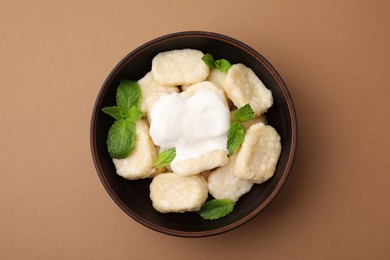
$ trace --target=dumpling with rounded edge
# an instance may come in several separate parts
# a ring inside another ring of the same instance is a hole
[[[228,159],[227,152],[222,150],[215,150],[217,151],[210,152],[195,158],[191,158],[181,161],[175,163],[171,163],[171,168],[174,173],[181,176],[194,175],[207,170],[213,169],[217,167],[226,165]]]
[[[211,68],[210,71],[209,75],[206,80],[211,82],[215,84],[218,87],[223,90],[223,83],[226,77],[226,73],[222,72],[215,68]]]
[[[173,50],[169,51],[161,52],[154,57],[152,61],[152,71],[154,78],[159,84],[166,85],[181,85],[192,84],[203,81],[206,79],[209,74],[209,68],[202,60],[203,54],[201,51],[192,49],[182,49],[178,50]]]
[[[228,97],[231,99],[235,106],[239,108],[249,103],[253,110],[255,115],[260,115],[264,113],[271,107],[273,103],[273,99],[271,91],[265,87],[263,83],[251,69],[242,64],[234,64],[229,70],[223,83],[223,87]]]
[[[251,126],[246,133],[241,148],[238,152],[235,167],[233,173],[236,177],[248,180],[255,183],[261,183],[266,181],[273,176],[282,149],[279,135],[274,128],[268,125],[264,125],[263,123],[258,123]]]
[[[150,185],[150,196],[154,208],[161,213],[195,211],[199,210],[206,200],[208,195],[207,183],[202,176],[198,175],[188,176],[179,176],[174,173],[162,173],[154,177]]]
[[[216,86],[222,90],[226,96],[223,86],[223,84],[226,77],[226,73],[224,72],[222,72],[215,68],[212,68],[208,77],[206,80],[211,82],[215,84]],[[226,98],[228,106],[231,107],[233,106],[233,102],[228,98]]]
[[[243,195],[251,190],[253,183],[249,181],[239,178],[233,175],[233,171],[235,167],[236,160],[237,154],[233,154],[235,155],[230,156],[227,164],[212,171],[208,178],[208,185],[209,193],[216,199],[229,199],[235,202]]]
[[[123,159],[113,159],[117,174],[125,178],[130,180],[141,179],[146,178],[153,174],[156,170],[152,168],[155,159],[157,155],[156,149],[149,135],[149,128],[147,124],[144,120],[138,120],[136,123],[136,134],[135,143],[134,147],[129,156]]]
[[[138,81],[141,91],[141,111],[145,113],[148,117],[150,113],[153,105],[162,95],[169,94],[175,92],[179,92],[179,89],[175,86],[165,86],[158,83],[154,80],[152,72],[148,72],[143,78]]]
[[[222,89],[218,87],[213,83],[209,81],[205,81],[197,83],[196,83],[187,87],[185,90],[185,91],[182,92],[186,98],[190,98],[191,97],[199,91],[205,90],[217,93],[222,100],[226,105],[228,108],[226,97],[224,92],[223,89]]]

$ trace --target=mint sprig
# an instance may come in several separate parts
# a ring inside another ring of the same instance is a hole
[[[110,129],[108,133],[107,142],[108,151],[111,157],[119,159],[127,157],[131,150],[134,145],[135,141],[135,123],[125,119],[121,119],[114,122]],[[130,147],[130,151],[129,150]]]
[[[117,120],[124,119],[126,116],[127,111],[123,107],[117,106],[113,106],[109,107],[105,107],[101,110],[105,113],[111,116],[115,119]]]
[[[116,106],[106,107],[102,108],[103,112],[113,117],[115,121],[108,131],[107,140],[106,142],[109,154],[113,158],[119,159],[126,158],[130,153],[134,147],[135,144],[136,130],[135,122],[142,118],[143,114],[140,109],[141,97],[141,93],[139,85],[136,81],[124,80],[119,83],[116,93]]]
[[[227,148],[229,152],[230,155],[234,154],[240,147],[244,140],[245,136],[245,132],[241,122],[244,122],[254,118],[254,114],[253,110],[249,104],[247,104],[235,111],[232,116],[233,117],[233,121],[230,125],[228,133]]]
[[[243,126],[238,122],[232,122],[229,129],[228,133],[227,148],[229,152],[230,155],[234,154],[239,148],[243,142],[244,140],[245,134]]]
[[[230,62],[228,60],[224,59],[215,60],[213,56],[209,53],[207,53],[202,56],[202,60],[206,63],[205,64],[211,68],[216,68],[220,71],[224,73],[227,73],[231,66],[232,66]]]
[[[154,163],[154,167],[157,168],[161,168],[167,166],[173,161],[176,156],[176,150],[175,148],[171,148],[160,153],[157,157]]]
[[[235,204],[232,200],[228,199],[212,199],[214,200],[207,201],[201,208],[197,213],[204,219],[211,220],[213,220],[218,219],[227,215],[231,213],[233,210]]]
[[[134,106],[133,105],[126,113],[125,118],[131,122],[135,122],[143,117],[143,113],[138,107]]]
[[[233,112],[232,116],[234,121],[244,122],[254,118],[254,112],[250,105],[248,104],[245,105],[237,110]]]
[[[123,108],[127,110],[133,107],[133,106],[140,107],[141,98],[141,94],[140,87],[138,83],[138,82],[130,80],[122,80],[119,85],[116,94],[116,98],[117,106],[123,107]]]
[[[211,68],[215,68],[215,62],[214,58],[211,54],[207,53],[208,54],[204,54],[201,59],[205,62],[205,64]]]
[[[230,69],[232,65],[231,64],[228,60],[224,59],[219,59],[221,60],[216,60],[215,63],[215,67],[220,71],[224,73],[227,73],[229,69]]]

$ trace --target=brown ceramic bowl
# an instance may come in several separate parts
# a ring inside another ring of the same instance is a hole
[[[143,225],[157,231],[171,235],[185,237],[201,237],[219,234],[236,228],[249,221],[262,211],[274,198],[282,187],[288,176],[294,160],[297,142],[297,124],[295,112],[292,100],[285,84],[277,72],[267,60],[252,48],[239,41],[223,35],[207,32],[181,32],[167,35],[147,42],[130,53],[116,65],[105,81],[97,97],[92,116],[90,133],[91,149],[94,162],[99,178],[110,196],[125,213]],[[107,152],[106,139],[108,131],[113,122],[112,118],[101,112],[102,107],[115,105],[115,93],[120,80],[125,79],[138,80],[151,70],[152,59],[158,52],[184,48],[190,48],[213,54],[216,59],[224,58],[233,63],[242,63],[251,68],[263,82],[273,92],[274,104],[266,114],[269,124],[273,126],[281,136],[282,152],[274,176],[268,181],[262,184],[254,185],[250,192],[240,198],[231,214],[217,220],[204,220],[196,213],[176,213],[162,214],[155,210],[149,197],[149,186],[151,179],[129,181],[117,175],[112,160]]]

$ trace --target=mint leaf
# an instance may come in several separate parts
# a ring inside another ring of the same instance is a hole
[[[219,59],[221,60],[216,60],[215,62],[215,66],[218,70],[222,72],[227,73],[228,71],[231,67],[232,66],[230,62],[225,59]]]
[[[136,81],[126,80],[122,80],[119,85],[116,94],[116,98],[117,106],[120,106],[127,110],[128,110],[134,106],[139,107],[141,102],[141,91],[139,85]]]
[[[140,109],[141,99],[141,92],[139,84],[135,81],[127,80],[122,80],[119,85],[116,92],[116,100],[117,106],[107,107],[103,108],[102,111],[116,119],[116,120],[109,130],[106,142],[110,156],[113,158],[119,159],[127,157],[130,153],[134,146],[136,134],[135,127],[135,122],[142,118],[143,114]]]
[[[244,122],[254,118],[254,113],[250,105],[249,104],[245,104],[247,105],[241,107],[237,110],[234,112],[233,112],[232,116],[234,121]]]
[[[128,110],[126,114],[126,119],[130,121],[131,122],[135,122],[143,117],[143,113],[138,107],[134,106]]]
[[[206,55],[205,53],[201,59],[205,62],[205,64],[211,68],[215,68],[215,62],[213,56],[211,54],[207,53]]]
[[[234,154],[238,149],[244,140],[245,135],[244,130],[244,129],[240,123],[235,121],[236,122],[231,123],[228,134],[227,147],[228,150],[230,155]]]
[[[102,108],[102,111],[107,114],[111,116],[115,119],[117,120],[124,119],[126,116],[126,112],[124,108],[117,106],[112,106],[110,107],[106,107]]]
[[[121,159],[127,157],[130,153],[134,146],[135,142],[135,123],[129,121],[124,119],[121,119],[114,122],[114,123],[109,130],[107,139],[106,143],[107,143],[109,153],[112,158]]]
[[[228,199],[212,199],[214,200],[207,201],[201,208],[198,212],[199,215],[203,218],[209,220],[214,220],[225,216],[231,213],[233,210],[235,204],[232,200]]]
[[[231,66],[232,66],[230,62],[228,60],[224,59],[215,60],[213,56],[209,53],[202,55],[202,60],[211,68],[216,68],[220,71],[226,73],[227,73]]]
[[[173,161],[176,156],[176,150],[175,148],[171,148],[160,153],[157,157],[154,163],[154,167],[159,168],[161,168],[167,166]]]

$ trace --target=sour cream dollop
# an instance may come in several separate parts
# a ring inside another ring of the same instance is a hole
[[[230,113],[228,108],[219,95],[215,92],[204,90],[200,90],[191,97],[186,98],[184,93],[174,93],[161,96],[155,103],[152,108],[150,115],[150,134],[153,142],[164,150],[176,147],[176,157],[172,163],[176,163],[188,159],[197,157],[216,150],[226,150],[228,130],[230,123]]]

